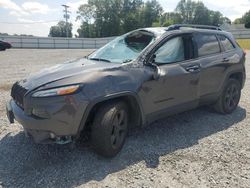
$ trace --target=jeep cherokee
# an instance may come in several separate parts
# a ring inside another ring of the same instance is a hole
[[[204,105],[213,105],[216,111],[225,114],[233,113],[239,102],[241,93],[245,80],[245,53],[235,41],[231,34],[212,26],[188,25],[173,25],[166,28],[149,28],[139,29],[118,37],[101,48],[86,57],[67,63],[57,65],[49,69],[45,69],[38,73],[14,84],[11,90],[12,99],[6,104],[8,120],[13,123],[15,118],[23,127],[26,133],[32,136],[36,143],[53,143],[64,144],[74,141],[82,135],[82,133],[89,135],[91,142],[97,153],[107,157],[115,156],[121,149],[124,143],[129,127],[146,125],[158,119]]]

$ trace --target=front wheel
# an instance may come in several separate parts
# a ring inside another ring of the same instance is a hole
[[[214,106],[215,110],[220,113],[226,114],[230,114],[231,113],[235,110],[238,105],[240,99],[241,93],[241,87],[239,81],[235,79],[229,79],[226,84],[221,95],[218,100]]]
[[[112,157],[116,155],[122,148],[124,144],[127,135],[128,127],[128,110],[127,105],[123,102],[110,102],[112,103],[107,103],[101,106],[97,112],[93,124],[91,128],[91,141],[94,148],[97,153],[102,155],[106,157]]]

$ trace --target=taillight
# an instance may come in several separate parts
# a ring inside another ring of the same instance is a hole
[[[246,50],[243,50],[244,57],[245,55],[246,57],[246,52],[247,54]]]

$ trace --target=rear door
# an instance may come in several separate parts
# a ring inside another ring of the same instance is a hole
[[[221,83],[223,79],[222,74],[223,76],[224,66],[221,65],[224,61],[223,57],[221,52],[222,50],[219,44],[216,34],[206,33],[196,33],[194,34],[195,42],[195,46],[197,54],[197,56],[200,62],[201,67],[200,82],[200,97],[204,97],[215,93],[219,91],[220,87],[220,83]]]

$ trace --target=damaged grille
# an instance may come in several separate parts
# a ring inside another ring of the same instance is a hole
[[[11,96],[14,100],[18,106],[19,106],[23,109],[24,108],[23,101],[24,95],[25,95],[27,91],[28,90],[18,84],[18,82],[16,82],[13,86],[11,90]]]

